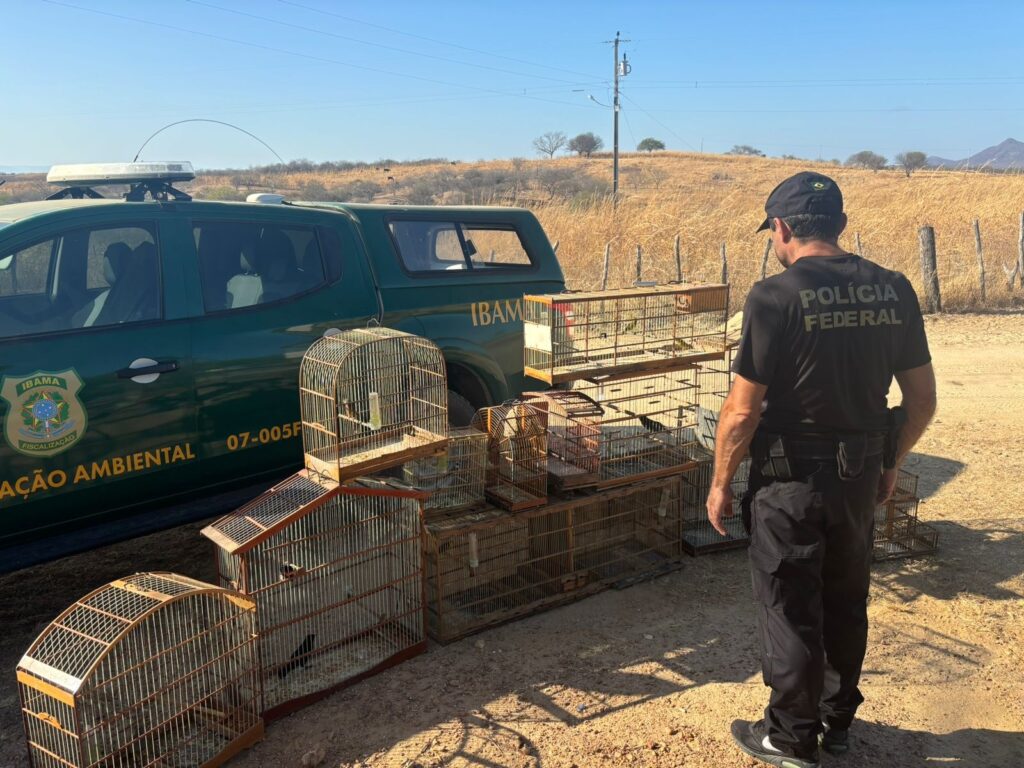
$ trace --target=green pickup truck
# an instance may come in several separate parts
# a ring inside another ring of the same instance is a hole
[[[147,183],[138,179],[124,199],[100,199],[90,187],[70,186],[58,199],[0,206],[0,413],[4,435],[0,453],[0,570],[23,563],[11,554],[41,540],[60,540],[50,557],[212,513],[211,507],[189,502],[262,486],[294,470],[302,459],[296,375],[304,351],[318,336],[374,322],[429,338],[442,349],[447,363],[451,421],[466,423],[475,408],[505,400],[523,390],[521,295],[563,290],[564,279],[551,245],[535,217],[526,210],[494,207],[421,207],[288,202],[271,195],[251,196],[253,203],[194,201],[162,181],[149,184],[152,199],[142,199]]]

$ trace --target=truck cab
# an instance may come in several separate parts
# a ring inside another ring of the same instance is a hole
[[[215,512],[208,501],[226,494],[258,490],[297,468],[302,457],[297,388],[299,363],[306,348],[321,335],[376,323],[430,338],[443,350],[448,370],[452,421],[465,423],[476,408],[505,400],[523,390],[522,294],[561,291],[565,283],[555,255],[537,219],[527,210],[493,207],[413,207],[284,201],[234,203],[193,200],[173,187],[192,171],[179,165],[72,170],[50,175],[65,186],[54,200],[0,206],[0,410],[5,438],[0,443],[0,567],[17,567],[25,561],[11,555],[33,542],[61,540],[49,553],[74,551]],[[122,199],[100,198],[94,187],[112,180],[131,185]]]

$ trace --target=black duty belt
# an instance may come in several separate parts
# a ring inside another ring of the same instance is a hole
[[[791,452],[793,459],[802,460],[836,460],[840,444],[853,437],[858,438],[864,437],[866,442],[864,456],[874,456],[883,453],[885,446],[885,435],[872,433],[867,435],[845,435],[841,433],[831,436],[785,435],[787,450]]]

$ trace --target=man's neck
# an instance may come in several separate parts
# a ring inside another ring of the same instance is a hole
[[[837,243],[819,240],[808,240],[810,241],[799,242],[792,253],[790,263],[792,264],[803,258],[826,257],[846,255],[847,253],[844,249],[840,248]]]

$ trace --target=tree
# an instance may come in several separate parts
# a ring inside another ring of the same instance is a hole
[[[849,166],[867,168],[876,171],[885,167],[887,163],[887,159],[883,156],[877,154],[868,150],[864,150],[854,154],[849,157],[845,163]]]
[[[550,131],[534,139],[532,143],[536,151],[540,154],[546,155],[550,158],[567,144],[567,137],[563,132],[557,131]]]
[[[575,152],[580,156],[590,157],[593,152],[599,150],[603,147],[603,143],[602,139],[591,132],[587,132],[578,135],[569,141],[568,148],[570,151]]]
[[[924,152],[916,151],[908,151],[896,155],[895,160],[896,164],[902,167],[909,179],[913,171],[918,170],[925,167],[927,158]]]
[[[731,155],[756,156],[763,157],[764,153],[760,150],[749,145],[734,145],[734,147],[724,154]]]
[[[654,138],[648,137],[639,142],[636,150],[650,152],[664,150],[667,146],[661,141]]]

